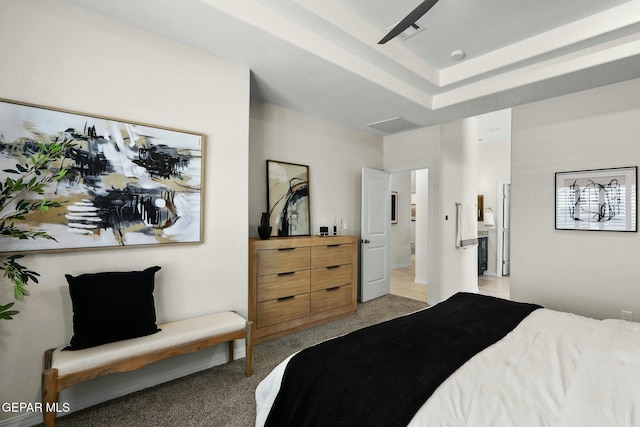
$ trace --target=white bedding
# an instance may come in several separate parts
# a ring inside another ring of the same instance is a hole
[[[439,387],[416,414],[409,427],[502,426],[615,427],[640,426],[640,324],[611,319],[602,321],[546,309],[538,309],[528,316],[505,338],[473,357],[445,381]],[[275,368],[259,385],[256,391],[257,414],[256,426],[263,426],[280,386],[288,358]]]

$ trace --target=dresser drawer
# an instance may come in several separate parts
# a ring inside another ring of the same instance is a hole
[[[339,265],[352,263],[352,244],[344,244],[330,245],[331,244],[323,246],[316,246],[311,248],[311,268],[315,268]]]
[[[351,284],[346,286],[341,286],[313,292],[311,294],[311,313],[313,314],[348,305],[352,302],[352,288]]]
[[[257,303],[257,323],[256,327],[260,328],[302,317],[306,316],[310,314],[310,293],[293,296],[267,301]]]
[[[311,289],[312,291],[325,289],[338,286],[348,285],[352,283],[352,264],[345,264],[347,265],[342,265],[320,268],[311,270]]]
[[[288,248],[264,250],[257,251],[257,276],[291,272],[300,270],[309,269],[310,265],[310,247],[296,247],[294,248]]]
[[[311,274],[310,270],[303,270],[289,273],[282,273],[274,275],[259,276],[257,279],[257,300],[258,302],[310,292],[310,280]]]

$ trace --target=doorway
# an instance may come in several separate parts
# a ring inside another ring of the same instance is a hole
[[[478,223],[478,229],[486,229],[488,249],[487,270],[484,274],[484,278],[505,286],[510,294],[510,283],[509,276],[503,275],[502,264],[502,248],[503,244],[501,219],[503,218],[502,203],[502,186],[498,189],[498,184],[510,182],[511,172],[511,110],[507,109],[477,116],[479,148],[478,152],[477,171],[478,175],[477,186],[478,194],[484,194],[484,209],[493,212],[496,224],[492,227],[485,227],[484,223]],[[415,270],[413,282],[410,281],[411,274],[411,258],[403,264],[395,258],[391,258],[391,293],[396,293],[393,284],[409,276],[409,283],[426,284],[427,275],[421,276],[426,279],[421,283],[418,270],[419,264],[422,259],[418,252],[419,239],[415,237],[414,242],[416,249],[414,257],[415,261]],[[440,277],[442,272],[438,270],[441,266],[437,261],[438,248],[433,245],[427,245],[430,256],[424,255],[425,264],[430,262],[429,276]],[[426,158],[418,160],[424,165],[438,164],[438,157],[434,159]],[[392,226],[392,246],[399,243],[394,237],[400,224]],[[404,242],[400,242],[402,248],[410,253],[411,238]],[[403,190],[392,187],[391,191],[397,191],[401,202]],[[430,214],[434,219],[439,212],[434,211]],[[392,177],[395,178],[397,169],[392,172]],[[481,293],[489,286],[482,286]],[[394,165],[392,161],[390,166],[393,171]],[[402,212],[398,219],[402,222]],[[436,236],[436,229],[431,233]],[[419,211],[416,216],[420,219]],[[400,270],[407,268],[406,272]],[[408,190],[410,195],[413,190]],[[406,273],[401,275],[395,273]]]
[[[427,260],[426,250],[428,241],[426,232],[428,221],[428,169],[418,169],[391,174],[391,190],[397,194],[398,206],[397,222],[393,223],[391,227],[391,294],[426,302],[427,298],[426,270]]]

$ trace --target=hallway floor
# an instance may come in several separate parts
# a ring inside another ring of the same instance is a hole
[[[415,265],[405,267],[391,270],[391,294],[426,302],[427,300],[427,286],[414,282],[415,272]],[[509,276],[488,276],[484,275],[478,277],[479,294],[482,294],[506,299],[510,299],[510,280]]]

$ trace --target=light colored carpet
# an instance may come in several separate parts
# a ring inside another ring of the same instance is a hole
[[[413,312],[426,306],[424,302],[391,295],[387,295],[359,305],[356,314],[333,322],[254,345],[254,373],[249,379],[244,376],[245,361],[242,359],[144,390],[59,418],[56,423],[58,427],[80,427],[103,426],[113,427],[160,426],[221,426],[244,427],[255,426],[255,390],[259,382],[279,363],[292,353],[332,337]]]

